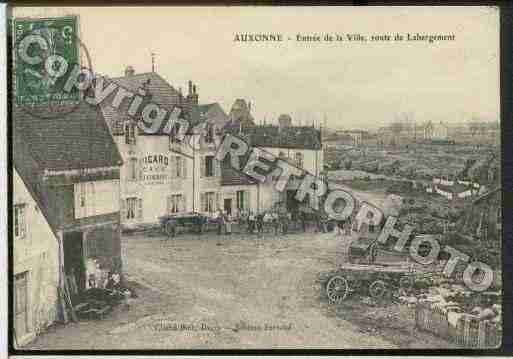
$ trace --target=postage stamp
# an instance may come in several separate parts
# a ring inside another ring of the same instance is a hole
[[[497,349],[503,342],[503,233],[502,178],[500,68],[500,7],[397,7],[393,8],[289,7],[142,7],[13,8],[12,189],[12,225],[9,231],[12,254],[10,338],[11,350],[105,350],[320,349]]]
[[[16,88],[16,102],[21,105],[38,105],[59,102],[78,101],[78,91],[64,92],[65,76],[71,69],[70,64],[79,64],[79,43],[77,39],[77,20],[75,16],[40,19],[14,19],[13,25],[14,29],[14,53],[15,65],[14,80]]]

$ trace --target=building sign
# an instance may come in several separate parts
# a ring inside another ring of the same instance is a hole
[[[155,184],[164,184],[169,183],[171,174],[170,158],[165,154],[148,154],[140,159],[142,175],[142,181],[146,184],[154,185]]]
[[[80,98],[77,90],[65,91],[64,87],[75,65],[79,64],[79,57],[77,31],[77,18],[73,16],[41,19],[14,19],[14,44],[15,74],[16,102],[21,105],[26,104],[36,105],[40,104],[74,102]]]

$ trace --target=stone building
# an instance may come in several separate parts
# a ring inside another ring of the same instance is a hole
[[[191,88],[192,96],[185,97],[155,72],[142,74],[132,74],[111,80],[134,92],[142,88],[150,101],[170,111],[177,107],[183,110],[181,116],[192,125],[188,133],[191,137],[179,142],[174,135],[163,131],[167,123],[167,118],[157,132],[149,134],[135,127],[133,120],[125,116],[127,104],[122,104],[117,111],[105,105],[102,110],[106,117],[115,142],[124,161],[120,174],[121,180],[121,221],[125,229],[157,224],[161,215],[188,212],[199,212],[214,216],[219,209],[235,215],[244,211],[261,211],[269,208],[276,202],[283,199],[273,192],[271,187],[258,184],[253,180],[221,164],[215,159],[216,143],[222,133],[231,131],[247,138],[252,146],[264,148],[277,156],[287,157],[300,167],[318,175],[322,169],[322,154],[319,131],[309,127],[291,127],[291,121],[286,121],[280,126],[256,126],[250,112],[250,105],[240,98],[236,100],[228,117],[217,103],[199,104],[194,84]]]
[[[81,101],[78,105],[60,106],[61,114],[56,117],[53,109],[45,108],[28,110],[15,107],[13,111],[13,153],[16,172],[14,186],[14,216],[20,227],[14,227],[15,292],[19,295],[20,314],[26,308],[26,327],[19,323],[16,327],[18,337],[23,338],[22,333],[32,333],[39,324],[39,316],[47,310],[51,315],[42,315],[43,320],[54,321],[56,312],[49,308],[55,304],[56,275],[59,288],[64,288],[66,277],[73,278],[79,291],[86,289],[89,272],[88,262],[94,260],[98,262],[101,271],[122,271],[120,244],[119,208],[119,171],[122,160],[100,110]],[[40,293],[48,293],[48,298],[43,302],[37,302],[34,285]],[[27,294],[24,300],[20,299],[23,293]],[[27,238],[19,238],[22,232]]]
[[[215,151],[213,140],[214,132],[220,131],[228,121],[228,117],[218,103],[199,104],[196,86],[189,80],[189,93],[185,96],[155,72],[136,74],[132,72],[125,77],[111,79],[116,83],[133,92],[144,90],[147,100],[171,111],[175,108],[181,108],[181,117],[187,120],[192,126],[189,130],[189,134],[199,133],[192,138],[197,139],[201,131],[208,131],[209,135],[203,137],[207,140],[202,142],[179,142],[163,130],[167,123],[168,118],[155,133],[149,134],[137,127],[134,120],[127,115],[128,102],[122,103],[119,109],[110,108],[108,99],[102,107],[115,142],[125,162],[121,170],[121,221],[124,228],[133,228],[146,225],[152,225],[158,222],[158,217],[166,214],[195,211],[213,213],[217,210],[220,196],[219,191],[221,180],[220,164],[214,159]]]

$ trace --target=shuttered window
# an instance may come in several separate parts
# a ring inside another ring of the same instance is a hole
[[[201,199],[202,212],[215,213],[217,208],[218,208],[218,203],[217,203],[220,199],[220,195],[219,193],[211,192],[205,192],[200,195]]]
[[[136,181],[138,178],[139,173],[138,172],[138,162],[137,158],[133,157],[129,159],[128,164],[128,180],[132,181]]]
[[[215,175],[215,169],[214,156],[205,156],[205,167],[204,174],[205,172],[205,177],[211,177]]]
[[[167,201],[167,210],[168,214],[177,213],[185,211],[184,196],[181,194],[176,194],[174,195],[168,196]]]
[[[135,124],[134,124],[130,122],[126,122],[125,125],[125,134],[124,132],[125,138],[125,143],[128,144],[136,144],[136,138],[135,133],[136,129]]]
[[[296,152],[295,157],[295,163],[297,167],[302,168],[303,168],[304,164],[304,158],[302,153],[300,152]]]
[[[137,214],[138,206],[138,199],[135,197],[131,197],[126,199],[126,219],[135,219]]]
[[[14,206],[14,232],[15,238],[20,239],[25,237],[26,233],[26,205],[24,204],[18,204]]]

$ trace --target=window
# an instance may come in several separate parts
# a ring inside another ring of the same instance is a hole
[[[179,131],[179,127],[178,129],[176,125],[174,126],[173,126],[169,134],[169,147],[171,150],[174,149],[179,148],[179,146],[183,143],[177,138]]]
[[[205,137],[205,143],[210,144],[214,142],[214,130],[213,126],[209,125],[207,125]]]
[[[78,205],[80,209],[84,209],[86,206],[86,185],[82,183],[80,184],[79,185],[79,203]]]
[[[303,154],[300,152],[296,152],[295,157],[295,163],[297,167],[302,168],[303,168],[304,163],[303,158]]]
[[[128,180],[132,181],[136,181],[137,180],[137,176],[138,162],[137,158],[130,158],[128,164]]]
[[[21,272],[23,273],[16,274],[14,278],[15,279],[14,286],[14,291],[15,323],[15,327],[17,336],[20,337],[24,335],[29,332],[28,323],[28,272]]]
[[[247,209],[249,206],[249,193],[250,192],[241,190],[236,192],[237,208],[240,211]]]
[[[214,156],[205,156],[205,177],[210,177],[214,176]]]
[[[204,212],[213,213],[215,212],[217,208],[216,203],[216,193],[214,192],[206,192],[201,194],[202,210]]]
[[[136,144],[135,129],[136,131],[135,124],[134,124],[130,122],[126,122],[125,125],[125,143],[128,144]]]
[[[106,180],[102,181],[86,182],[74,183],[74,216],[76,219],[90,216],[118,212],[120,208],[119,195],[119,180]]]
[[[185,178],[187,177],[186,158],[185,158],[181,156],[175,156],[173,165],[172,170],[173,171],[172,175],[179,178]]]
[[[180,212],[185,211],[185,203],[184,196],[181,194],[175,194],[177,195],[172,195],[168,197],[168,213],[176,213]]]
[[[138,212],[142,211],[142,209],[140,205],[142,200],[139,199],[135,197],[131,197],[126,199],[127,210],[126,211],[126,219],[135,219],[138,214]]]
[[[26,206],[23,204],[18,204],[14,206],[14,230],[15,238],[24,238],[26,233],[26,221],[25,210]]]

